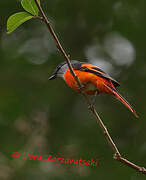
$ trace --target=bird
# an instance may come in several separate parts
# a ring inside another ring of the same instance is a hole
[[[102,69],[95,65],[91,64],[87,62],[83,62],[74,60],[72,60],[70,61],[74,72],[83,86],[83,88],[84,92],[88,95],[94,95],[104,93],[112,95],[122,103],[138,118],[138,116],[135,110],[134,109],[122,95],[118,92],[117,88],[120,86],[119,82],[112,78],[109,74],[105,73]],[[58,78],[58,77],[63,79],[69,87],[70,87],[74,90],[79,93],[81,93],[81,91],[75,79],[71,73],[67,63],[64,61],[57,66],[54,72],[48,79],[48,80],[52,80]]]

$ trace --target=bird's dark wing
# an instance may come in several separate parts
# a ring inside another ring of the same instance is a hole
[[[115,87],[116,89],[119,85],[120,87],[120,85],[116,80],[111,77],[106,73],[98,67],[97,66],[86,63],[80,62],[82,63],[73,63],[72,65],[74,69],[80,70],[86,72],[92,73],[98,76],[106,79],[111,81]]]

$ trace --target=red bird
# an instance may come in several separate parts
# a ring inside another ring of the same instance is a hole
[[[133,108],[126,100],[126,99],[121,96],[117,90],[117,87],[121,85],[120,84],[97,66],[90,64],[86,62],[81,62],[72,60],[71,63],[74,71],[80,81],[83,85],[84,87],[84,91],[89,95],[94,95],[97,93],[105,93],[110,94],[114,96],[120,101],[128,108],[129,108],[132,113],[137,117],[139,117],[138,116]],[[49,80],[56,79],[54,78],[59,77],[63,78],[68,85],[69,86],[76,91],[80,93],[80,91],[76,82],[70,71],[66,62],[62,62],[56,67],[55,71],[51,77],[50,76]]]

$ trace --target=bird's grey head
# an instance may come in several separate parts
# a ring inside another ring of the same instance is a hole
[[[53,74],[49,79],[50,80],[52,80],[58,77],[60,77],[64,79],[64,75],[66,71],[68,68],[68,66],[66,62],[63,62],[59,64],[56,68]],[[84,62],[80,62],[75,60],[72,60],[70,61],[73,68],[76,68],[82,64]]]
[[[69,66],[65,63],[67,62],[63,62],[59,64],[56,68],[54,72],[50,78],[49,76],[49,80],[52,80],[58,77],[64,78],[64,74],[66,71],[68,67]]]

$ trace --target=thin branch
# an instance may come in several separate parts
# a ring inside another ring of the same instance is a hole
[[[35,2],[40,12],[42,19],[40,20],[43,20],[47,26],[47,27],[49,31],[53,37],[55,42],[56,42],[56,46],[58,49],[62,54],[66,60],[67,63],[71,73],[75,79],[79,87],[79,89],[82,89],[83,87],[79,80],[77,76],[74,72],[70,61],[69,57],[65,52],[65,51],[62,46],[58,39],[58,38],[51,25],[40,5],[37,0],[35,0]]]
[[[34,0],[36,4],[39,9],[41,15],[41,19],[46,25],[53,38],[56,43],[56,46],[60,52],[61,52],[65,59],[68,65],[70,71],[72,75],[76,81],[81,92],[83,96],[84,96],[89,108],[89,109],[95,117],[96,119],[96,121],[100,126],[104,134],[106,139],[113,150],[114,152],[114,156],[113,158],[126,165],[144,174],[146,174],[146,169],[135,164],[122,157],[117,147],[113,141],[106,127],[102,121],[94,106],[91,102],[87,95],[84,91],[83,85],[82,85],[74,71],[71,64],[69,57],[66,53],[61,44],[49,21],[46,16],[41,6],[38,2],[37,0]]]

